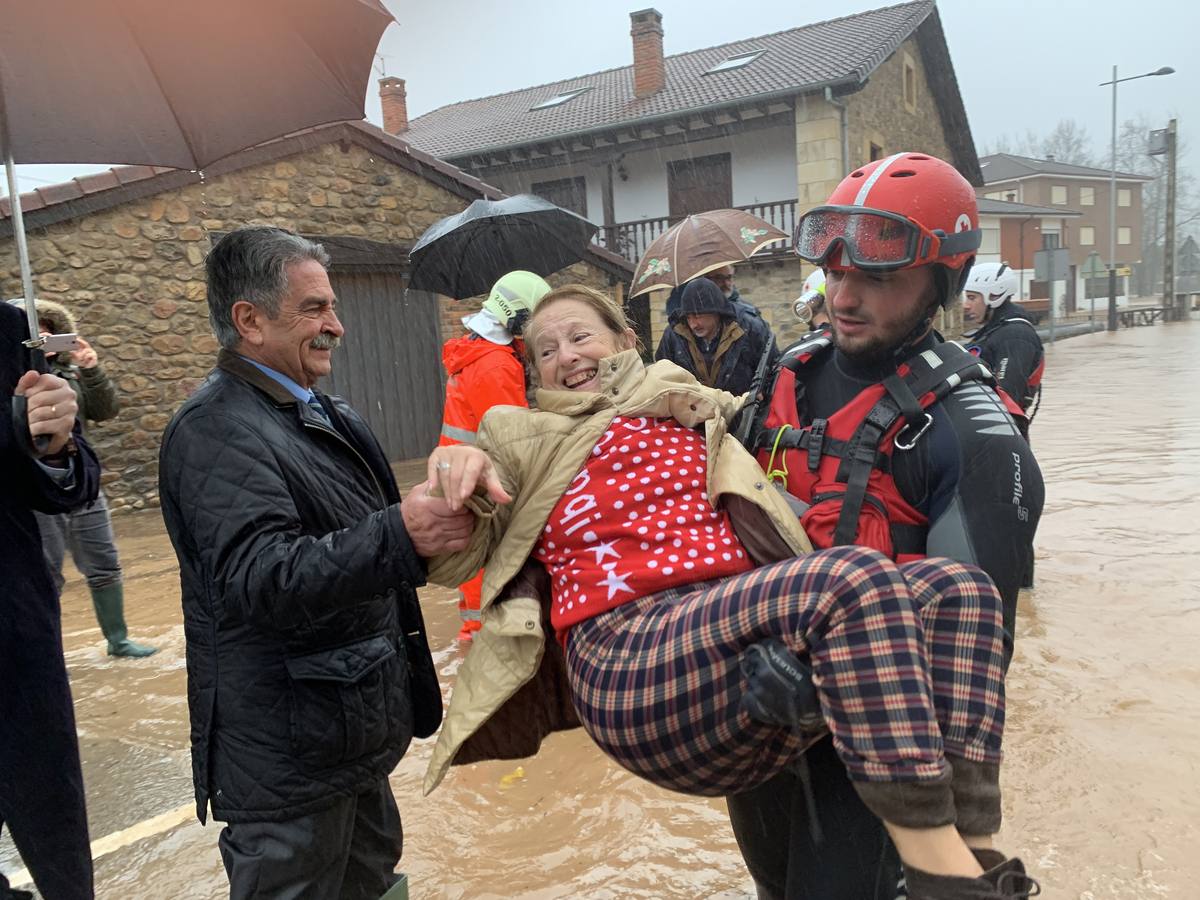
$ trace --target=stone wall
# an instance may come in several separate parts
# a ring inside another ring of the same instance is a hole
[[[157,505],[157,456],[162,432],[175,409],[199,385],[213,365],[217,346],[208,325],[203,266],[212,231],[228,231],[247,224],[270,224],[310,234],[353,236],[391,243],[410,243],[437,219],[463,210],[468,201],[413,173],[377,157],[358,144],[342,142],[243,170],[41,228],[31,227],[28,238],[36,294],[65,304],[76,316],[81,334],[96,346],[103,367],[118,384],[125,409],[117,419],[91,427],[90,434],[106,469],[102,480],[114,510]],[[21,294],[14,242],[10,239],[0,242],[0,297]],[[587,265],[579,276],[594,281],[607,280],[599,271]]]
[[[903,151],[920,151],[950,161],[951,152],[946,141],[944,128],[935,99],[930,91],[925,70],[915,38],[910,38],[872,74],[862,90],[846,98],[849,139],[849,162],[851,170],[870,161],[870,145],[874,143],[884,156]],[[915,104],[910,107],[904,100],[904,72],[906,64],[911,65],[915,73]]]
[[[843,169],[840,111],[818,95],[807,94],[797,97],[795,107],[798,216],[804,211],[825,201],[846,173]]]

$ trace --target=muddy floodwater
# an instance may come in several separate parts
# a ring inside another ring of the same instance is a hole
[[[1036,586],[1022,595],[1016,656],[1010,673],[1005,775],[1005,823],[997,846],[1022,856],[1050,898],[1200,898],[1200,364],[1200,321],[1073,338],[1048,349],[1044,404],[1033,428],[1033,444],[1047,481],[1047,507],[1039,530]],[[421,797],[420,785],[432,742],[417,741],[391,778],[406,828],[402,869],[410,874],[413,898],[746,898],[754,896],[720,801],[687,798],[650,787],[608,763],[578,730],[552,737],[535,759],[455,768],[433,796]],[[191,802],[183,635],[175,560],[156,511],[118,518],[131,635],[163,648],[148,660],[107,659],[81,578],[70,568],[63,603],[65,643],[77,711],[100,899],[218,898],[227,895],[216,843],[219,825],[199,826]],[[453,640],[459,624],[452,592],[428,587],[421,593],[439,670],[448,691],[462,657]],[[0,843],[0,870],[21,880],[21,864],[6,836]]]

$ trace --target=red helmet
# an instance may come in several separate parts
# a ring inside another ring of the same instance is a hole
[[[981,242],[976,195],[970,184],[950,164],[926,154],[904,152],[870,163],[852,172],[835,189],[825,205],[809,210],[799,221],[794,240],[795,251],[805,260],[832,269],[893,270],[937,263],[953,270],[962,270],[973,258]]]

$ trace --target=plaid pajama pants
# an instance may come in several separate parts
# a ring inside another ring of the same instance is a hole
[[[663,787],[691,794],[724,795],[755,787],[797,760],[811,738],[753,720],[739,707],[745,685],[739,664],[742,651],[755,642],[776,636],[809,660],[833,743],[866,804],[888,821],[920,827],[951,822],[958,820],[986,821],[988,830],[999,824],[998,772],[1004,709],[1001,599],[982,571],[940,558],[898,565],[873,549],[837,546],[718,582],[669,590],[636,600],[572,627],[566,642],[566,665],[575,705],[586,730],[606,753],[625,768]]]

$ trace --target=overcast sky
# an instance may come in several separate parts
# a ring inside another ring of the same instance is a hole
[[[1190,129],[1200,122],[1200,77],[1189,56],[1196,52],[1200,13],[1190,0],[939,0],[939,10],[978,151],[1004,133],[1018,138],[1030,129],[1045,134],[1062,118],[1075,118],[1087,128],[1096,154],[1106,161],[1110,137],[1111,89],[1097,86],[1110,78],[1114,63],[1121,78],[1172,65],[1175,75],[1143,79],[1119,85],[1119,120],[1146,113],[1154,127],[1164,127],[1171,116],[1178,117],[1181,137],[1197,146]],[[632,63],[628,13],[644,7],[636,0],[504,0],[384,0],[399,23],[388,28],[380,47],[387,74],[405,78],[411,118],[448,103],[537,85]],[[884,5],[866,0],[826,0],[820,3],[755,3],[708,0],[657,0],[655,7],[663,14],[664,52],[669,55],[795,27]],[[22,166],[22,191],[102,167]],[[381,121],[374,82],[367,99],[367,119]],[[1198,158],[1193,149],[1185,165]]]

